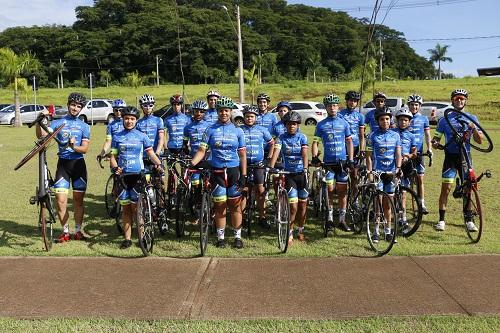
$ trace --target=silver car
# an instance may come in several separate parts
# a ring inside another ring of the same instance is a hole
[[[430,123],[433,124],[437,124],[438,120],[444,116],[444,111],[449,108],[453,108],[453,107],[449,102],[432,101],[428,102],[423,102],[420,108],[420,112],[427,117],[428,117]]]
[[[300,114],[303,124],[308,125],[315,126],[319,122],[327,117],[326,109],[323,103],[321,103],[310,101],[290,101],[290,103],[292,110]],[[276,107],[270,111],[276,114],[277,112]]]
[[[44,105],[32,104],[27,104],[23,105],[20,105],[21,119],[21,123],[30,123],[34,121],[40,113],[47,110]],[[0,124],[13,125],[15,121],[15,105],[13,104],[5,108],[0,111]]]

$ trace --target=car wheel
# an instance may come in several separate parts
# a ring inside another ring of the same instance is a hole
[[[311,126],[315,126],[317,123],[318,122],[314,119],[310,118],[305,121],[305,125]]]
[[[109,124],[115,120],[114,115],[110,114],[109,116],[108,114],[107,120],[107,124]]]
[[[87,123],[87,117],[84,115],[79,115],[78,118],[82,121],[86,123]]]
[[[10,121],[10,125],[13,126],[15,122],[15,118],[12,118]]]
[[[238,117],[234,119],[234,124],[238,126],[240,126],[244,124],[244,121],[242,117]]]

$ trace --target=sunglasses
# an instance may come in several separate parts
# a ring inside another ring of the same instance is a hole
[[[418,106],[421,104],[417,103],[410,103],[407,105],[412,106]]]
[[[205,113],[206,111],[207,110],[201,109],[193,109],[194,112]]]
[[[151,108],[154,107],[155,104],[143,104],[140,106],[145,107]]]
[[[461,96],[456,96],[452,99],[455,101],[465,101],[466,99],[465,97]]]
[[[122,112],[123,110],[123,108],[113,108],[113,111],[116,112]]]

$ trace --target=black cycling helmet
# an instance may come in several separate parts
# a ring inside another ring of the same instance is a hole
[[[387,115],[387,116],[392,117],[392,114],[390,109],[389,108],[386,108],[382,109],[377,109],[375,112],[374,117],[378,122],[379,117]]]
[[[468,98],[468,91],[464,89],[456,89],[452,91],[451,95],[451,99],[452,99],[456,96],[460,96],[459,95],[466,97],[464,98]]]
[[[299,125],[301,122],[301,118],[300,114],[294,111],[290,111],[284,116],[282,120],[285,124],[289,122],[297,122]]]
[[[132,106],[128,106],[123,109],[121,113],[122,117],[124,117],[128,115],[134,116],[137,120],[139,117],[140,113],[138,109]]]
[[[173,105],[174,103],[183,105],[182,104],[184,103],[183,96],[179,94],[174,94],[170,99],[170,104]]]
[[[375,93],[373,97],[373,101],[374,101],[378,98],[381,98],[385,100],[387,99],[387,95],[386,97],[385,93],[379,91]]]
[[[80,93],[74,92],[68,96],[68,103],[69,105],[72,101],[83,106],[82,107],[87,103],[86,97]]]
[[[346,101],[351,99],[359,101],[361,98],[360,94],[358,92],[354,91],[351,90],[346,93],[345,98]]]
[[[256,99],[257,102],[262,99],[263,99],[267,100],[268,104],[271,100],[271,99],[269,95],[265,93],[259,93]]]

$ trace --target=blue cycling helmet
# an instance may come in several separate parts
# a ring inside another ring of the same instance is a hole
[[[289,111],[292,111],[292,107],[290,103],[287,101],[281,101],[277,104],[276,108],[279,109],[281,107],[287,107]]]
[[[115,99],[117,100],[113,100],[112,104],[112,108],[123,108],[127,106],[125,101],[121,99]]]
[[[208,109],[208,105],[205,101],[201,100],[197,100],[195,101],[194,101],[191,107],[194,110],[198,109],[199,110],[206,110]]]

